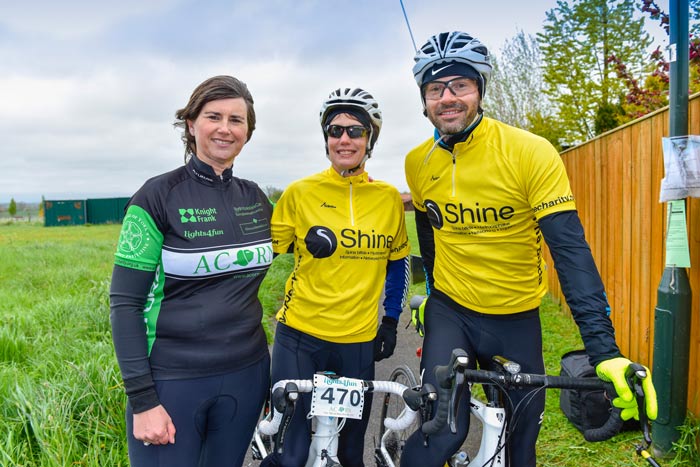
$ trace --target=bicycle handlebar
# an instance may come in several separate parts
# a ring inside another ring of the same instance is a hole
[[[436,415],[433,419],[423,424],[422,430],[425,435],[435,434],[445,426],[449,424],[451,432],[456,433],[456,415],[461,392],[465,382],[471,383],[492,384],[506,388],[540,387],[547,388],[574,389],[603,389],[610,400],[614,399],[617,395],[612,384],[595,377],[581,378],[532,374],[469,369],[467,367],[468,358],[465,351],[461,349],[454,349],[448,365],[435,367],[435,373],[438,384],[438,406]],[[588,441],[601,441],[609,439],[621,430],[623,422],[620,409],[613,407],[609,418],[602,427],[586,430],[583,436]]]
[[[313,390],[313,380],[283,380],[276,383],[272,389],[272,416],[270,420],[262,420],[258,425],[258,430],[265,435],[273,435],[277,433],[283,418],[289,393],[294,390],[304,394]]]
[[[414,393],[419,391],[396,382],[386,381],[363,381],[363,392],[379,392],[392,393],[402,397],[407,402],[407,406],[400,416],[396,419],[390,418],[385,418],[385,426],[392,430],[399,431],[408,428],[414,421],[417,416],[417,411],[410,406],[415,405],[414,401],[416,397]],[[273,397],[273,414],[270,420],[261,420],[258,426],[258,430],[265,435],[272,435],[276,434],[283,419],[283,407],[278,407],[280,403],[274,403],[286,398],[288,384],[292,383],[296,385],[299,393],[307,393],[313,391],[313,380],[282,380],[274,384],[272,391]]]

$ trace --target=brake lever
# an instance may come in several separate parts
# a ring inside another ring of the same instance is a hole
[[[456,415],[458,412],[462,392],[466,381],[466,377],[464,373],[465,367],[458,366],[455,369],[454,379],[455,383],[451,391],[450,397],[450,401],[447,420],[451,433],[456,434],[457,432]]]
[[[647,377],[646,369],[641,365],[637,363],[631,363],[626,370],[625,377],[628,385],[632,390],[637,404],[638,410],[639,421],[642,428],[645,443],[647,444],[647,447],[651,445],[651,438],[649,426],[649,422],[645,407],[645,396],[642,385],[642,380]]]
[[[655,467],[660,467],[660,464],[654,459],[649,451],[652,442],[650,424],[646,411],[645,402],[645,394],[643,388],[642,381],[649,376],[645,367],[637,363],[631,363],[626,370],[625,375],[627,383],[633,391],[637,403],[639,420],[642,429],[644,444],[639,444],[635,446],[637,454],[643,458],[651,465]]]
[[[276,409],[282,413],[282,420],[280,424],[280,428],[274,438],[274,448],[275,452],[281,455],[283,452],[287,429],[290,423],[294,413],[296,403],[299,397],[299,389],[295,382],[288,382],[283,389],[279,387],[273,394],[273,403]]]
[[[457,415],[462,394],[466,381],[466,377],[465,373],[468,365],[468,358],[461,355],[455,359],[451,372],[454,383],[450,393],[450,400],[447,420],[451,433],[456,434],[457,432]]]

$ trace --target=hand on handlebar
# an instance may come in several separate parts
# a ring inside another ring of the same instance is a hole
[[[618,397],[614,398],[612,402],[613,406],[622,409],[621,416],[622,420],[628,420],[632,418],[639,420],[639,412],[636,400],[626,379],[628,367],[633,363],[625,357],[616,357],[599,363],[596,367],[596,373],[602,380],[610,382],[614,385]],[[645,408],[647,416],[651,420],[656,419],[658,410],[656,393],[651,378],[651,374],[648,368],[642,367],[646,372],[645,377],[641,379],[642,383],[642,388],[645,398]]]
[[[411,316],[411,322],[414,327],[420,336],[424,338],[424,312],[427,298],[419,295],[417,295],[412,298],[410,302]]]

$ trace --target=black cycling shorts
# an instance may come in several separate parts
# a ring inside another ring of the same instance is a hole
[[[315,373],[321,371],[332,371],[344,377],[368,380],[374,379],[374,346],[373,341],[358,343],[335,343],[322,340],[308,335],[278,322],[273,349],[271,378],[273,387],[275,382],[286,379],[312,379]],[[286,435],[282,457],[274,453],[262,461],[261,467],[286,466],[304,466],[308,456],[311,437],[311,420],[306,418],[310,408],[311,395],[307,392],[298,401]],[[372,394],[366,392],[362,419],[347,419],[339,437],[338,456],[340,463],[345,467],[363,467],[364,437],[371,410]]]
[[[270,357],[266,355],[263,359],[243,369],[222,375],[181,380],[155,380],[156,389],[161,403],[171,418],[176,429],[175,444],[145,446],[142,442],[133,437],[133,414],[127,403],[127,434],[130,463],[132,467],[224,467],[241,466],[247,452],[269,388]]]
[[[437,386],[433,371],[435,365],[447,365],[453,348],[462,348],[469,356],[469,367],[476,368],[493,369],[491,358],[495,355],[500,355],[520,364],[523,372],[544,374],[541,327],[538,309],[509,315],[491,315],[479,313],[461,306],[439,291],[435,289],[429,297],[425,309],[425,336],[420,370],[424,372],[423,381]],[[545,391],[534,391],[525,389],[512,391],[508,393],[513,408],[517,407],[511,420],[510,465],[521,467],[536,467],[535,447],[545,406]],[[422,433],[418,432],[409,438],[401,458],[401,467],[442,467],[448,459],[461,448],[469,429],[469,391],[465,391],[459,405],[458,422],[458,433],[452,434],[447,426],[439,433],[430,437],[428,447],[424,446]]]

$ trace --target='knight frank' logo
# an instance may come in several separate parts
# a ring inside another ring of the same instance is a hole
[[[214,222],[216,221],[217,209],[212,207],[213,208],[179,208],[178,210],[181,219],[181,223],[203,223]]]
[[[196,217],[194,214],[194,209],[188,208],[190,209],[179,209],[179,211],[181,218],[181,222],[183,223],[192,222],[196,222]]]
[[[330,257],[335,251],[338,244],[337,237],[331,229],[323,226],[312,226],[309,230],[305,238],[306,247],[313,256],[315,258],[323,258]]]
[[[435,228],[439,230],[443,227],[443,217],[440,209],[437,203],[431,200],[426,200],[424,204],[426,208],[428,217],[431,225]]]

